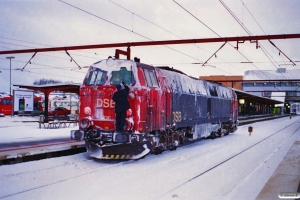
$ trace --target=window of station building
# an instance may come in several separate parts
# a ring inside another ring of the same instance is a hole
[[[268,91],[263,91],[262,94],[262,96],[267,97],[271,97],[272,92]]]
[[[264,83],[260,82],[253,83],[253,86],[256,87],[261,87],[265,86]]]
[[[154,74],[154,70],[144,69],[144,73],[145,75],[146,81],[149,87],[158,87],[158,84],[155,73]]]
[[[281,83],[279,82],[274,82],[274,87],[282,86],[281,85]]]
[[[270,87],[274,85],[274,84],[270,82],[267,82],[265,83],[264,84],[265,87]]]
[[[287,92],[287,96],[297,96],[297,93],[295,92]]]
[[[254,85],[254,83],[246,82],[245,83],[244,81],[243,86],[248,87],[253,87]]]
[[[291,82],[285,82],[284,85],[287,86],[292,86]]]

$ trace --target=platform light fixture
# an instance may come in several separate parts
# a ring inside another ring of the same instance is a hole
[[[239,99],[239,102],[242,106],[245,102],[245,100],[243,99]]]

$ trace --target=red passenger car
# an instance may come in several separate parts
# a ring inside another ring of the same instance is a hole
[[[13,96],[12,96],[6,95],[8,96],[1,96],[0,99],[0,114],[9,115],[14,114],[12,113],[13,105]],[[42,98],[39,96],[34,96],[34,107],[40,111],[43,111],[42,102]]]
[[[13,114],[12,113],[12,105],[13,101],[12,96],[3,96],[1,97],[0,98],[0,114],[9,115]]]
[[[184,143],[185,138],[194,139],[210,137],[216,137],[229,134],[237,129],[238,122],[237,117],[237,99],[236,95],[232,89],[210,82],[205,81],[190,77],[179,71],[166,67],[156,67],[128,60],[121,60],[109,58],[98,62],[89,68],[80,90],[80,111],[79,122],[80,130],[72,133],[72,137],[77,139],[84,138],[89,155],[98,158],[110,158],[137,159],[151,152],[158,154],[167,149],[173,150]],[[122,80],[130,87],[130,92],[128,97],[130,108],[127,113],[125,132],[115,132],[115,117],[113,95],[116,90],[116,85],[121,83]]]

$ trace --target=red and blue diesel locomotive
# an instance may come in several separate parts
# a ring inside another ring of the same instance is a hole
[[[102,159],[137,159],[151,152],[157,154],[167,149],[174,150],[179,146],[183,144],[185,139],[194,139],[210,137],[212,138],[228,134],[235,131],[238,125],[238,112],[237,97],[234,91],[230,88],[211,82],[197,79],[189,76],[177,70],[167,67],[155,67],[135,61],[109,58],[98,62],[90,66],[82,85],[80,91],[79,130],[72,132],[72,137],[78,139],[84,139],[86,144],[87,151],[90,156]],[[116,89],[116,85],[121,84],[121,80],[129,86],[130,90],[128,97],[130,108],[127,112],[125,132],[115,132],[115,115],[114,108],[115,104],[112,97]]]

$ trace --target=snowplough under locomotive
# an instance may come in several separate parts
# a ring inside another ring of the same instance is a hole
[[[155,67],[130,60],[125,60],[109,58],[98,62],[90,66],[80,90],[79,130],[71,132],[72,137],[76,139],[84,139],[86,144],[87,151],[90,156],[101,159],[137,159],[142,157],[149,153],[153,153],[158,154],[165,150],[175,150],[178,146],[183,145],[185,139],[194,139],[212,137],[212,138],[228,134],[235,131],[238,125],[237,112],[237,97],[234,91],[230,88],[214,83],[194,78],[187,75],[177,70],[167,67]],[[125,132],[115,132],[115,113],[114,108],[115,104],[112,97],[116,89],[116,85],[120,84],[122,80],[129,86],[130,90],[128,97],[130,108],[127,112]]]

